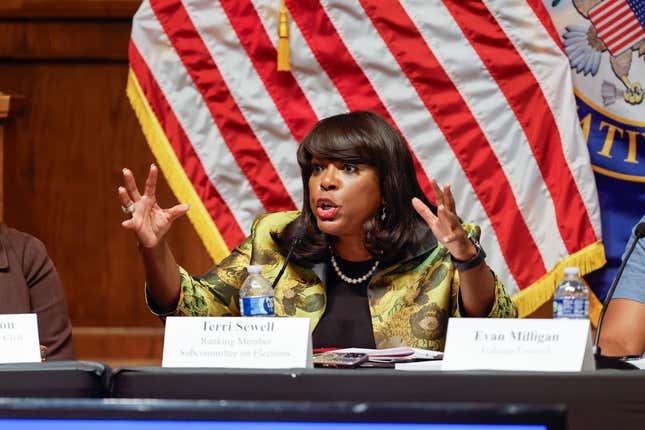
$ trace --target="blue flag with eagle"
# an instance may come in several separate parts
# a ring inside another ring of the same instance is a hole
[[[631,229],[645,213],[645,107],[643,87],[645,83],[645,0],[544,0],[555,24],[569,58],[572,71],[579,118],[588,147],[597,185],[601,212],[603,239],[608,263],[606,267],[586,277],[597,296],[604,297],[615,275]]]

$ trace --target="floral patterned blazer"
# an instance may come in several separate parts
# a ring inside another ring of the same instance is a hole
[[[378,348],[404,346],[440,350],[444,347],[448,318],[460,316],[459,277],[446,248],[439,244],[428,228],[424,230],[426,247],[412,252],[401,261],[382,268],[373,275],[368,288],[368,296],[375,341]],[[285,259],[271,237],[271,232],[280,231],[300,213],[294,211],[267,214],[258,217],[253,225],[251,235],[235,248],[230,255],[201,277],[191,276],[180,266],[181,290],[176,310],[168,314],[158,314],[148,297],[150,310],[158,315],[215,316],[239,316],[238,291],[246,276],[246,267],[251,264],[263,265],[263,274],[270,282],[275,279]],[[325,283],[326,263],[319,263],[311,269],[289,264],[275,289],[275,315],[310,318],[312,331],[323,316],[326,304]],[[488,317],[516,317],[516,310],[498,277],[495,274],[496,290],[494,303]],[[463,224],[468,236],[479,236],[479,228],[473,224]]]

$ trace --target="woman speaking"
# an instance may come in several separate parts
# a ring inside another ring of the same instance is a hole
[[[150,310],[159,315],[220,316],[239,315],[238,290],[246,276],[246,266],[253,264],[263,265],[263,275],[272,282],[278,275],[289,249],[293,248],[292,258],[274,290],[276,315],[306,317],[312,320],[313,347],[348,347],[383,348],[401,346],[443,350],[448,318],[452,316],[515,317],[516,311],[501,282],[485,263],[485,254],[478,241],[480,232],[477,225],[460,223],[449,184],[441,188],[431,179],[436,208],[424,196],[417,181],[411,156],[403,139],[384,119],[375,113],[360,111],[328,117],[316,124],[299,145],[297,156],[303,180],[303,211],[268,213],[257,218],[248,237],[226,258],[202,277],[193,277],[177,264],[164,238],[173,221],[188,212],[185,203],[164,210],[156,204],[155,192],[158,170],[152,165],[141,196],[131,171],[124,169],[124,187],[119,187],[119,197],[124,208],[130,208],[132,217],[121,224],[136,234],[146,274],[146,295]]]

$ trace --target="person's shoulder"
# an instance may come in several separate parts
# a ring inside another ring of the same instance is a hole
[[[642,237],[642,231],[637,231],[642,224],[645,223],[645,214],[632,228],[630,235],[625,248],[625,252],[627,252],[627,249],[632,245],[635,240],[637,240],[637,236]],[[640,250],[635,251],[642,253],[645,248],[641,241]],[[624,253],[623,258],[626,257]]]
[[[285,227],[300,215],[300,211],[286,211],[282,212],[267,213],[257,217],[252,226],[250,239],[254,247],[268,247],[272,248],[276,246],[273,238],[276,233],[279,234],[285,229]]]
[[[300,215],[301,211],[284,211],[282,212],[278,212],[268,213],[258,216],[253,223],[252,232],[258,232],[263,230],[272,231],[281,231],[296,218]]]
[[[643,215],[641,219],[633,226],[632,233],[635,234],[636,230],[636,229],[640,224],[645,223],[645,215]]]
[[[42,241],[30,234],[10,227],[3,223],[0,226],[0,236],[4,244],[10,248],[19,255],[29,255],[35,253],[46,253],[46,248]]]
[[[24,276],[28,278],[34,274],[41,273],[49,270],[52,264],[49,258],[46,247],[43,242],[31,234],[9,227],[4,224],[0,224],[0,236],[3,247],[7,253],[14,256],[8,256],[8,262],[13,260],[20,266]]]

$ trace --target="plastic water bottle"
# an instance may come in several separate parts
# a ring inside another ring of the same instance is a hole
[[[241,287],[239,291],[239,303],[241,316],[274,316],[274,294],[270,283],[261,273],[262,265],[251,265],[247,267],[248,275]]]
[[[558,285],[554,293],[553,310],[553,318],[589,319],[589,294],[588,289],[579,277],[579,269],[576,267],[566,267],[564,270],[564,278]]]

